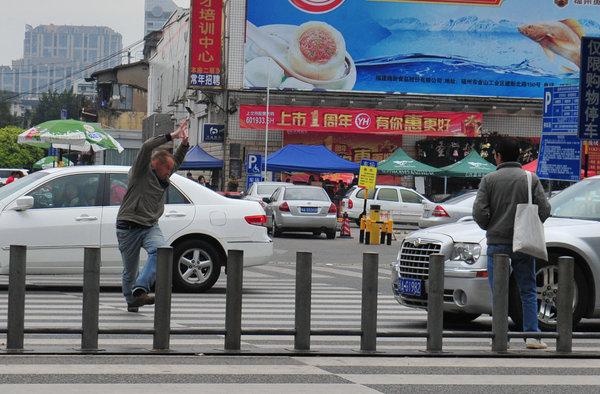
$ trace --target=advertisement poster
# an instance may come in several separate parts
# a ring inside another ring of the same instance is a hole
[[[221,61],[223,18],[223,0],[192,0],[190,17],[191,21],[190,28],[190,72],[188,88],[209,88],[214,89],[221,88]]]
[[[455,136],[474,137],[480,135],[482,119],[481,113],[458,113],[415,111],[400,111],[346,108],[314,107],[269,106],[269,127],[279,130],[305,130],[317,132],[338,133],[387,134],[396,134],[430,136]],[[241,105],[239,109],[240,127],[250,129],[264,129],[266,122],[266,106],[246,105]]]
[[[244,88],[263,88],[313,90],[347,90],[368,92],[440,94],[510,97],[543,98],[543,87],[579,83],[581,36],[600,36],[600,1],[577,0],[466,0],[462,1],[340,0],[247,0]]]

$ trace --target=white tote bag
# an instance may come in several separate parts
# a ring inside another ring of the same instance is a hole
[[[538,215],[538,206],[532,203],[532,179],[530,171],[524,171],[527,177],[528,191],[528,204],[517,204],[514,223],[513,248],[513,252],[519,252],[527,254],[543,260],[547,262],[548,258],[545,242],[544,227]]]

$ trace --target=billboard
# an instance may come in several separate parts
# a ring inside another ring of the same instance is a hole
[[[269,106],[269,126],[278,130],[301,130],[331,133],[394,134],[430,136],[465,136],[470,137],[479,136],[481,131],[482,113],[463,113],[387,110],[321,107]],[[251,105],[241,105],[239,109],[240,118],[240,128],[255,129],[265,129],[267,106]]]
[[[438,0],[434,1],[368,0],[247,0],[247,15],[244,81],[244,88],[264,88],[312,90],[316,89],[370,92],[465,95],[507,97],[543,98],[544,87],[566,84],[578,84],[581,36],[600,36],[600,2],[577,0]]]
[[[221,76],[221,59],[223,24],[223,0],[192,0],[190,14],[190,73],[188,83],[188,88],[205,89],[219,89],[222,87]]]

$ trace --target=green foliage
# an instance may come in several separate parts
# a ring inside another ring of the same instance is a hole
[[[37,105],[34,110],[32,117],[32,124],[35,125],[50,120],[60,119],[62,109],[67,109],[68,119],[79,119],[80,110],[83,103],[83,99],[82,95],[78,95],[73,93],[72,87],[69,91],[65,90],[61,93],[49,91],[47,93],[43,93]]]
[[[11,93],[4,91],[0,91],[0,128],[5,127],[9,125],[15,125],[16,120],[14,116],[10,112],[10,102],[9,98]]]
[[[12,126],[0,129],[0,167],[17,168],[25,168],[31,170],[34,163],[46,155],[44,149],[24,144],[17,144],[18,135],[25,130],[23,130]]]

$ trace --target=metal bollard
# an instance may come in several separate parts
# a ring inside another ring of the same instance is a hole
[[[164,351],[169,350],[170,342],[171,306],[172,284],[173,248],[169,246],[157,247],[157,267],[155,289],[154,337],[153,338],[153,351]]]
[[[506,351],[508,340],[508,288],[509,270],[510,266],[509,261],[509,256],[505,254],[494,255],[493,280],[492,331],[493,331],[492,346],[492,351]]]
[[[312,252],[296,252],[296,287],[295,310],[295,350],[310,350],[311,309],[312,264]]]
[[[81,350],[98,350],[99,314],[100,273],[100,264],[101,260],[99,247],[84,247],[84,265],[83,288],[82,326]]]
[[[228,254],[227,269],[226,301],[225,322],[225,350],[240,350],[241,346],[241,326],[242,304],[243,265],[243,250],[229,250]]]
[[[573,315],[574,275],[574,258],[569,256],[560,256],[558,262],[558,277],[557,322],[557,330],[558,336],[556,346],[556,351],[568,353],[572,352],[572,337]]]
[[[363,253],[362,297],[361,318],[361,351],[376,351],[377,327],[377,303],[378,281],[378,253]]]
[[[22,245],[10,245],[9,262],[9,280],[8,299],[7,322],[7,350],[16,351],[22,351],[24,343],[24,320],[25,298],[26,258],[26,246]]]
[[[443,339],[443,302],[444,280],[444,255],[440,254],[431,254],[429,258],[428,304],[427,325],[427,350],[431,352],[441,352]]]

